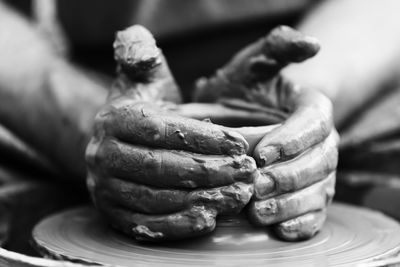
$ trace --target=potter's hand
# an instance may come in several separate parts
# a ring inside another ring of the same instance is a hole
[[[119,64],[119,76],[112,89],[108,102],[97,115],[95,125],[95,133],[87,148],[86,156],[89,168],[87,183],[96,207],[102,212],[114,227],[139,240],[155,241],[169,239],[180,239],[208,233],[215,228],[217,214],[236,214],[250,201],[253,190],[252,182],[257,169],[254,159],[246,155],[247,143],[240,135],[226,128],[206,122],[185,118],[169,112],[167,102],[179,102],[179,93],[160,50],[156,46],[153,38],[149,32],[140,26],[134,26],[118,33],[114,46],[116,59]]]
[[[281,122],[278,126],[264,136],[256,145],[252,154],[261,170],[254,183],[255,191],[253,200],[249,207],[250,219],[256,224],[264,226],[274,225],[278,235],[287,240],[296,240],[310,238],[321,228],[326,216],[326,209],[334,194],[335,172],[338,156],[338,135],[332,123],[332,109],[330,101],[319,92],[298,87],[280,75],[280,70],[289,63],[302,61],[316,54],[320,48],[315,39],[304,36],[289,27],[282,26],[272,30],[270,34],[242,50],[223,68],[212,78],[199,80],[195,97],[198,102],[218,102],[225,107],[237,109],[236,113],[253,111],[259,125],[262,112],[265,124]],[[223,123],[223,118],[208,114],[212,121]],[[249,116],[250,121],[255,119]],[[241,134],[246,138],[246,134]]]

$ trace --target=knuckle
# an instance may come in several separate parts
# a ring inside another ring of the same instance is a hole
[[[118,144],[114,138],[107,137],[100,139],[93,137],[92,138],[86,148],[85,155],[85,159],[89,168],[90,169],[99,171],[105,169],[103,168],[115,162],[118,162],[120,155],[119,148]]]
[[[97,178],[93,172],[89,171],[88,174],[86,181],[86,184],[89,191],[93,196],[97,186]]]
[[[152,106],[148,103],[140,102],[135,103],[131,103],[122,107],[117,110],[113,124],[109,126],[115,128],[116,128],[119,135],[123,138],[133,139],[139,142],[148,140],[150,142],[159,140],[164,140],[166,133],[166,128],[164,127],[164,123],[162,115]]]
[[[161,140],[165,140],[166,130],[163,126],[164,124],[161,118],[159,117],[151,116],[153,117],[145,117],[148,115],[142,115],[141,124],[141,129],[139,129],[143,132],[140,134],[145,135],[143,139],[155,140],[153,141]]]
[[[321,161],[327,173],[328,174],[337,168],[338,161],[339,157],[338,147],[334,144],[333,144],[329,142],[333,140],[326,140],[323,149],[324,153],[321,153],[319,156],[321,157]]]
[[[99,166],[101,166],[103,170],[117,170],[124,167],[123,148],[121,144],[120,144],[115,140],[111,138],[107,138],[107,139],[103,141],[102,145],[100,147],[99,152],[97,156],[97,160],[99,164]]]
[[[130,129],[132,122],[144,116],[144,110],[147,103],[135,101],[133,99],[125,98],[121,98],[113,101],[104,106],[96,115],[94,121],[94,125],[95,135],[101,135],[99,136],[109,135],[113,135],[121,129],[119,128],[125,128]]]
[[[97,155],[100,143],[99,142],[96,138],[92,137],[88,144],[86,148],[85,155],[85,159],[87,163],[89,168],[92,167],[94,167],[96,162],[96,155]]]
[[[95,126],[100,127],[104,127],[104,126],[108,121],[113,120],[114,115],[112,111],[111,109],[110,111],[110,107],[106,107],[102,109],[96,114],[94,121]]]
[[[107,166],[115,164],[119,162],[120,154],[118,145],[116,141],[111,138],[106,138],[100,141],[93,138],[89,144],[86,150],[86,159],[90,167],[94,169],[102,170]]]
[[[96,115],[94,119],[94,126],[95,134],[99,135],[100,134],[104,134],[110,127],[115,122],[118,112],[113,103],[109,103],[100,110]]]
[[[325,204],[328,205],[331,203],[335,194],[335,189],[336,173],[334,172],[326,179],[329,179],[324,188],[325,200]]]
[[[336,149],[339,145],[340,141],[340,136],[337,130],[335,129],[337,128],[333,128],[332,131],[332,133],[331,134],[333,139],[334,139]]]

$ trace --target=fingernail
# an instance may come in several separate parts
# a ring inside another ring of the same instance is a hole
[[[263,167],[267,166],[280,159],[280,149],[276,146],[266,146],[268,147],[261,148],[256,158],[257,160],[257,164],[262,167]]]
[[[265,174],[260,174],[260,175],[256,177],[254,183],[255,197],[258,199],[263,199],[273,192],[275,188],[275,183],[274,181],[269,175]]]

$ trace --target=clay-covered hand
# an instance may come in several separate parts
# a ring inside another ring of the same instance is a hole
[[[204,234],[214,230],[217,214],[236,214],[250,201],[253,191],[252,182],[257,170],[254,159],[246,155],[248,145],[241,135],[224,127],[207,122],[179,116],[167,110],[171,102],[177,103],[181,100],[177,87],[160,50],[156,45],[152,35],[141,26],[133,26],[118,33],[114,44],[115,58],[118,63],[118,77],[111,90],[108,102],[96,116],[94,134],[87,148],[86,155],[89,171],[87,182],[89,190],[96,206],[108,219],[112,226],[139,240],[155,241],[186,238]]]
[[[326,216],[326,209],[334,194],[335,174],[338,157],[338,135],[333,124],[331,102],[319,92],[308,88],[300,88],[280,75],[280,70],[290,63],[300,62],[316,54],[320,48],[315,38],[307,37],[288,27],[281,26],[274,29],[265,37],[241,50],[230,62],[209,79],[203,78],[198,82],[194,101],[219,103],[225,109],[230,108],[235,109],[237,114],[248,112],[255,114],[247,119],[257,124],[266,124],[281,123],[268,133],[257,143],[253,144],[249,141],[250,147],[255,146],[251,155],[256,159],[261,174],[254,181],[254,198],[249,207],[250,218],[255,224],[263,226],[274,225],[278,235],[287,240],[296,240],[310,238],[321,228]],[[202,115],[190,114],[194,117],[209,116],[213,122],[223,123],[224,117],[203,112]],[[245,116],[239,116],[243,122]],[[247,139],[246,133],[241,134]]]

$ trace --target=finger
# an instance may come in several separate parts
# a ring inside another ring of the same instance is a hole
[[[227,106],[215,103],[211,104],[197,103],[190,103],[192,104],[179,105],[175,111],[176,112],[182,115],[200,120],[209,119],[214,123],[221,124],[225,126],[232,126],[241,125],[242,127],[222,127],[227,131],[233,131],[239,133],[247,141],[248,145],[247,154],[252,155],[255,147],[265,135],[281,124],[270,124],[273,122],[281,121],[285,118],[281,117],[278,119],[273,119],[274,115],[270,114],[262,107],[254,105],[254,107],[250,104],[246,105],[246,107],[241,106],[241,107],[232,108]],[[246,125],[261,125],[256,127],[243,127]],[[266,126],[260,126],[262,125],[268,125]]]
[[[273,29],[268,35],[239,52],[230,63],[229,68],[227,68],[227,76],[232,76],[236,74],[237,78],[243,83],[250,80],[256,80],[260,81],[269,79],[278,74],[281,69],[290,63],[301,62],[317,54],[320,48],[318,40],[312,37],[303,35],[303,34],[287,26],[280,26]]]
[[[264,46],[268,55],[280,62],[300,62],[312,57],[319,51],[320,47],[319,43],[317,39],[303,34],[287,26],[278,26],[271,31],[267,37]]]
[[[276,164],[261,169],[261,175],[257,176],[254,181],[255,191],[255,199],[266,199],[276,195],[297,191],[321,180],[325,178],[336,169],[338,160],[338,135],[336,131],[332,131],[328,138],[310,149],[294,159],[289,161]]]
[[[98,180],[96,191],[98,198],[106,199],[132,211],[148,214],[167,214],[177,212],[185,209],[186,208],[188,192],[183,190],[163,189],[147,186],[114,178],[103,178]]]
[[[335,173],[333,173],[327,178],[306,188],[296,192],[281,195],[265,200],[255,201],[250,204],[249,213],[251,221],[258,225],[265,226],[289,220],[312,211],[324,209],[331,201],[334,195]]]
[[[126,208],[140,213],[153,214],[165,214],[172,213],[191,208],[193,206],[203,206],[213,209],[222,214],[232,214],[239,213],[250,200],[252,195],[253,189],[252,184],[237,183],[227,186],[209,189],[205,189],[190,191],[167,189],[163,189],[142,185],[113,178],[101,179],[98,185],[97,193],[99,197],[108,199]]]
[[[293,114],[279,127],[267,134],[265,136],[256,147],[253,154],[259,166],[266,166],[277,161],[291,158],[301,153],[307,149],[325,139],[331,132],[333,128],[332,111],[332,103],[323,94],[313,90],[304,90],[298,91],[294,88],[290,89],[284,89],[291,92],[287,99],[287,105],[293,108]],[[293,86],[288,84],[284,86]]]
[[[139,25],[134,25],[122,31],[117,32],[114,44],[114,57],[118,64],[118,78],[112,87],[110,98],[118,97],[119,95],[130,96],[136,99],[140,99],[149,101],[162,100],[177,103],[181,102],[181,98],[178,87],[171,73],[161,50],[157,47],[155,39],[147,29]]]
[[[274,227],[275,232],[278,236],[284,240],[289,241],[296,241],[305,240],[310,238],[314,236],[317,232],[321,230],[325,221],[327,216],[326,209],[318,211],[310,212],[305,214],[281,223],[280,223]]]
[[[248,145],[241,135],[233,131],[228,131],[222,127],[211,123],[169,114],[162,110],[157,110],[149,103],[142,102],[138,103],[121,103],[98,115],[98,121],[108,135],[116,137],[121,140],[132,143],[147,146],[188,151],[203,154],[242,154],[246,153]]]
[[[100,209],[113,227],[134,238],[141,241],[151,241],[155,242],[165,240],[170,240],[183,239],[203,235],[214,230],[216,223],[215,219],[217,214],[216,210],[210,210],[200,206],[196,206],[184,211],[165,215],[150,215],[132,212],[126,209],[111,205],[113,204],[103,203]]]
[[[320,47],[318,41],[314,38],[306,36],[291,28],[286,26],[281,26],[274,29],[265,37],[239,51],[231,61],[221,69],[217,71],[216,75],[210,79],[202,78],[197,83],[194,99],[201,102],[213,102],[221,97],[221,95],[228,95],[232,93],[237,96],[242,95],[241,99],[244,99],[246,92],[243,88],[248,88],[255,83],[269,80],[279,73],[281,69],[291,62],[300,62],[315,55],[319,50]]]
[[[154,75],[154,69],[161,64],[161,50],[156,46],[156,42],[152,34],[145,28],[139,25],[134,25],[122,31],[117,31],[114,45],[113,43],[115,61],[120,64],[122,69],[132,77],[132,80],[142,81],[152,77],[142,77],[145,75]]]
[[[234,184],[227,186],[205,190],[197,190],[191,193],[188,198],[190,203],[192,203],[195,205],[201,205],[206,207],[209,209],[213,209],[217,211],[221,215],[227,215],[238,214],[249,202],[252,196],[253,192],[253,185],[239,182]]]
[[[248,145],[247,155],[252,155],[254,152],[255,147],[257,146],[260,141],[264,138],[264,136],[276,128],[280,126],[280,124],[276,124],[272,125],[253,127],[244,127],[228,128],[230,129],[237,132],[242,135],[245,139],[247,141]]]
[[[101,167],[106,174],[135,182],[141,184],[159,187],[170,188],[207,188],[228,185],[238,181],[247,182],[252,182],[257,170],[254,159],[246,155],[232,156],[213,156],[197,154],[181,151],[164,150],[148,148],[140,146],[131,145],[112,139],[106,139],[99,147],[98,151],[93,151],[95,154],[95,164]]]

